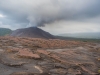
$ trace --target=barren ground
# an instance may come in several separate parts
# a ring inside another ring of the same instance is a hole
[[[0,75],[99,75],[100,71],[100,43],[89,42],[75,41],[67,41],[55,39],[56,40],[49,39],[51,40],[39,39],[25,38],[21,38],[15,37],[17,38],[11,37],[0,37]]]

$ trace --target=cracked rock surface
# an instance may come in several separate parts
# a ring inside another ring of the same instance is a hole
[[[68,41],[56,39],[55,40],[49,39],[51,40],[39,39],[28,38],[8,37],[0,37],[0,75],[99,75],[100,65],[100,43],[92,42],[73,41]]]

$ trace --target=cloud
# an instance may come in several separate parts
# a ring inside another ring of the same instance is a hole
[[[7,16],[6,17],[5,19],[0,19],[3,23],[3,24],[7,24],[12,26],[16,26],[16,28],[24,27],[33,26],[40,26],[51,25],[53,23],[61,21],[66,21],[66,22],[70,21],[74,22],[72,21],[81,22],[93,22],[93,19],[97,19],[95,18],[100,15],[100,8],[99,10],[100,4],[100,0],[0,0],[0,13],[2,13]],[[18,24],[18,27],[17,26]]]
[[[0,13],[0,18],[4,18],[5,16],[1,14]]]
[[[87,32],[100,32],[100,25],[98,24],[96,24],[92,22],[85,22],[71,21],[66,21],[68,22],[64,21],[58,21],[60,22],[56,22],[49,25],[47,25],[44,27],[39,27],[46,31],[50,32],[52,34],[59,35],[57,34],[71,33],[79,33],[84,32],[82,33]]]

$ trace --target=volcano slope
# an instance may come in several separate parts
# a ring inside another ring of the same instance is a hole
[[[0,37],[0,75],[99,75],[100,73],[100,43],[87,42],[77,41],[67,41],[56,39],[51,39],[47,40],[43,39],[30,38],[26,38],[16,37],[17,38],[11,37]]]
[[[28,27],[30,28],[26,28],[18,29],[14,31],[10,34],[10,36],[21,37],[25,37],[34,38],[38,38],[51,39],[56,39],[54,38],[56,37],[51,34],[39,28],[35,27]]]

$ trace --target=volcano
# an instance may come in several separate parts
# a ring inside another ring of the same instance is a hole
[[[10,36],[21,37],[27,37],[34,38],[38,38],[51,39],[55,39],[55,37],[49,33],[37,27],[30,27],[28,28],[18,29],[12,32]]]

